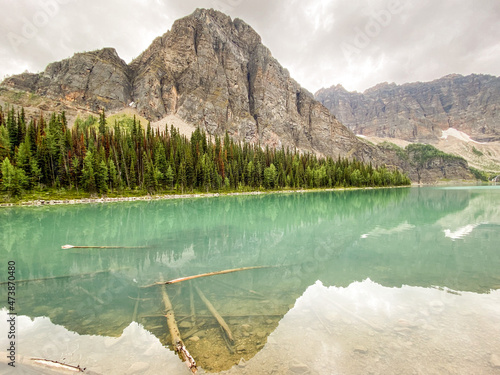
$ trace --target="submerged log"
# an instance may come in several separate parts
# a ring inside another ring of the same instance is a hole
[[[193,293],[192,282],[190,281],[189,280],[190,299],[190,305],[191,321],[194,327],[196,324],[196,317],[194,301],[194,297]]]
[[[54,276],[32,279],[26,279],[16,280],[16,284],[22,283],[33,282],[61,279],[66,278],[74,278],[83,277],[94,276],[99,274],[113,272],[118,270],[101,270],[103,271],[98,271],[86,273],[71,275]],[[5,282],[0,282],[0,285],[6,284],[9,282],[7,281],[3,281]]]
[[[224,330],[227,335],[228,339],[232,342],[234,342],[233,336],[231,331],[229,327],[225,321],[206,297],[203,292],[199,289],[199,287],[195,285],[194,287],[198,294],[201,300],[204,302],[208,309],[215,318],[219,324]]]
[[[93,299],[98,303],[102,305],[105,304],[103,300],[94,295],[84,288],[80,286],[76,286],[75,289],[79,290]]]
[[[282,318],[287,312],[284,312],[280,314],[247,314],[227,315],[225,314],[221,316],[227,319],[236,318],[234,319],[242,318],[240,319],[247,318],[259,318],[274,317],[278,317]],[[141,319],[154,318],[163,318],[167,315],[161,314],[152,314],[148,315],[141,315],[140,317]],[[197,318],[204,319],[210,318],[215,319],[214,315],[199,315],[198,313]],[[178,314],[177,317],[183,317],[179,321],[189,319],[193,316],[187,315]]]
[[[197,373],[197,367],[196,362],[190,354],[184,344],[181,338],[179,329],[176,322],[173,307],[167,293],[165,286],[162,286],[161,289],[162,297],[165,308],[165,314],[167,321],[167,325],[169,329],[170,335],[172,340],[172,344],[175,350],[182,358],[188,367],[193,373]]]
[[[260,293],[250,289],[243,288],[239,286],[231,284],[228,284],[220,280],[213,280],[213,282],[217,283],[225,287],[230,289],[237,290],[250,294],[252,294],[259,297],[263,299],[266,299],[267,297]]]
[[[64,245],[60,247],[63,249],[83,248],[88,249],[131,249],[148,248],[148,246],[82,246],[68,245]]]
[[[175,279],[167,281],[159,281],[149,285],[144,286],[141,288],[146,288],[158,285],[164,285],[178,283],[184,281],[190,280],[203,277],[212,276],[230,273],[248,270],[257,269],[267,268],[271,268],[273,266],[254,266],[250,267],[244,267],[235,269],[231,269],[206,273],[190,276]]]

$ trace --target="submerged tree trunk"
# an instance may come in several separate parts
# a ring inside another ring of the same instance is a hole
[[[174,313],[172,305],[167,293],[165,286],[162,286],[161,289],[162,297],[165,308],[165,314],[167,321],[167,325],[169,329],[170,335],[172,340],[172,344],[175,350],[181,357],[188,367],[193,373],[197,373],[197,367],[196,362],[190,354],[186,348],[181,338],[179,329],[176,322]],[[162,277],[159,278],[163,279]]]

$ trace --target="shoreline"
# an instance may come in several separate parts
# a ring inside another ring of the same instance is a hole
[[[249,196],[254,195],[306,193],[317,192],[362,190],[404,188],[408,188],[418,185],[409,185],[405,186],[368,187],[331,188],[319,189],[276,190],[240,192],[220,193],[204,193],[182,194],[148,195],[133,197],[117,197],[83,198],[77,199],[41,200],[36,200],[22,201],[14,203],[0,203],[0,208],[15,207],[37,207],[63,205],[92,204],[97,204],[123,202],[144,201],[170,200],[177,199],[202,198],[227,197],[232,196]]]
[[[274,194],[324,192],[361,190],[390,189],[432,186],[463,185],[475,185],[477,181],[462,180],[458,181],[443,181],[435,183],[414,183],[410,185],[400,186],[360,187],[319,188],[307,189],[274,190],[262,191],[235,192],[223,193],[206,193],[176,194],[165,194],[122,197],[79,198],[77,199],[47,199],[29,200],[12,203],[0,203],[0,208],[15,207],[34,207],[64,205],[87,204],[95,204],[140,201],[150,201],[197,198],[211,198],[218,197],[241,196],[259,195]]]

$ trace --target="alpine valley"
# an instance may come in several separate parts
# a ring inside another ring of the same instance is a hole
[[[76,118],[98,113],[135,115],[159,129],[172,125],[188,136],[198,127],[210,135],[223,136],[226,132],[234,139],[276,148],[289,148],[335,158],[344,157],[378,165],[387,165],[405,172],[413,182],[435,182],[441,180],[469,180],[473,178],[466,160],[477,168],[492,172],[500,172],[500,131],[498,127],[500,79],[488,76],[450,76],[429,84],[415,84],[400,86],[382,84],[361,94],[348,92],[339,86],[321,90],[315,96],[299,85],[279,63],[262,43],[259,35],[243,21],[213,10],[198,9],[192,14],[175,22],[170,31],[155,39],[146,50],[129,64],[122,60],[113,48],[77,53],[73,57],[49,64],[43,72],[18,74],[7,78],[0,84],[0,104],[12,104],[24,107],[28,116],[37,117],[41,111],[65,111],[70,127]],[[401,148],[412,142],[425,142],[461,157],[448,157],[438,152],[424,158],[418,148]],[[464,142],[447,148],[444,144],[457,134],[470,135]]]

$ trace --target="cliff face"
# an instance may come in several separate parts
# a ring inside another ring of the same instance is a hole
[[[272,56],[270,52],[261,42],[260,36],[242,20],[236,19],[232,21],[230,17],[212,10],[197,10],[193,15],[176,21],[170,31],[155,40],[151,46],[129,66],[135,73],[133,97],[139,111],[146,118],[159,119],[171,114],[176,114],[188,122],[205,129],[209,134],[222,134],[226,131],[235,138],[252,142],[259,142],[273,147],[290,146],[329,155],[348,154],[363,158],[360,142],[298,83],[291,79],[288,73]]]
[[[101,108],[110,109],[122,107],[131,101],[131,86],[129,82],[129,69],[127,65],[112,48],[106,48],[98,51],[76,54],[71,58],[49,64],[43,73],[37,74],[26,73],[8,78],[1,85],[11,88],[31,92],[57,100],[62,100],[93,111],[97,111]]]
[[[51,99],[94,111],[104,108],[109,111],[132,106],[143,116],[153,122],[173,114],[211,134],[223,135],[227,131],[234,139],[255,142],[272,147],[290,147],[334,157],[354,158],[377,165],[386,164],[403,167],[404,163],[397,155],[359,139],[306,90],[301,87],[278,62],[261,42],[260,36],[242,20],[232,18],[213,10],[197,10],[191,15],[176,21],[169,32],[154,40],[150,47],[128,65],[110,48],[92,52],[75,54],[72,58],[51,64],[41,74],[23,74],[6,79],[1,86],[17,90],[28,91]]]
[[[288,72],[273,58],[270,52],[261,42],[260,36],[242,20],[235,19],[213,10],[197,10],[191,15],[176,21],[170,31],[155,40],[148,49],[128,65],[119,58],[114,49],[75,54],[72,58],[51,64],[41,74],[24,74],[9,78],[3,82],[3,86],[31,92],[95,111],[104,108],[110,111],[132,105],[147,119],[155,121],[174,114],[191,124],[203,128],[210,134],[223,134],[227,131],[236,139],[277,147],[288,146],[335,157],[342,155],[376,163],[382,162],[375,147],[360,141],[308,92],[289,76]]]
[[[355,133],[370,136],[398,138],[413,142],[435,143],[441,135],[441,131],[451,127],[464,132],[476,140],[484,142],[500,140],[500,78],[487,75],[450,75],[434,81],[423,83],[418,82],[401,85],[383,83],[361,93],[347,91],[341,86],[334,86],[318,91],[314,97],[320,101],[347,126]]]

